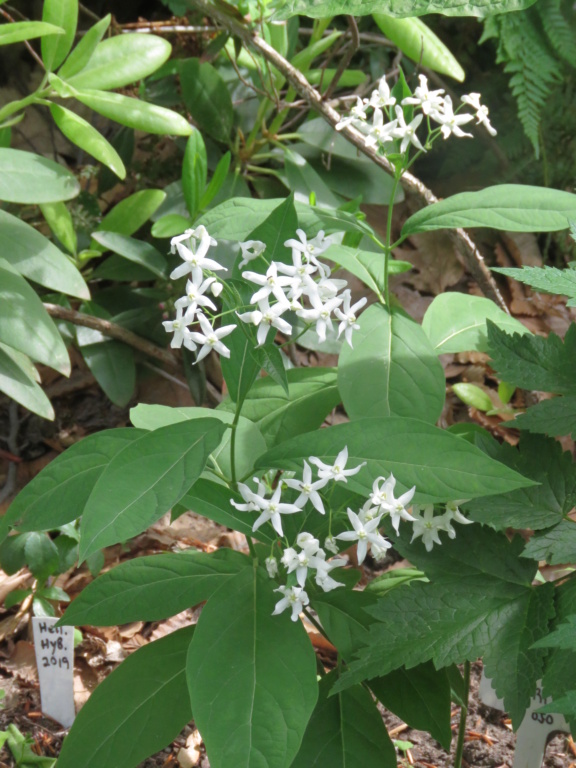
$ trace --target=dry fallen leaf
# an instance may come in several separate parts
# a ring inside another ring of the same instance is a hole
[[[406,247],[398,248],[393,251],[395,258],[413,263],[414,271],[404,274],[402,282],[413,285],[417,290],[435,295],[442,293],[446,288],[458,283],[464,274],[464,269],[458,257],[453,241],[447,233],[442,231],[435,231],[411,236],[408,241],[412,248]]]

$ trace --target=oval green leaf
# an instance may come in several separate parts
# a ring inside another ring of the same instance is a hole
[[[71,215],[66,206],[62,201],[55,203],[47,203],[39,205],[42,213],[52,232],[70,253],[75,255],[77,250],[77,238]],[[85,295],[80,298],[89,298],[89,292]]]
[[[55,415],[52,405],[43,390],[29,373],[25,356],[4,344],[0,344],[0,390],[5,394],[32,412],[46,419],[53,420]]]
[[[187,209],[193,220],[200,208],[200,204],[207,182],[207,157],[204,141],[199,130],[194,129],[187,142],[182,169],[182,188]]]
[[[126,178],[126,170],[120,156],[108,141],[92,125],[75,113],[65,108],[55,104],[51,104],[50,109],[53,119],[60,130],[68,139],[97,160],[109,168],[121,179]]]
[[[45,36],[63,35],[65,31],[62,27],[49,23],[33,21],[23,21],[21,22],[7,23],[0,25],[0,46],[19,42]]]
[[[133,348],[119,341],[107,339],[101,342],[88,344],[80,344],[81,336],[77,337],[83,359],[99,385],[112,403],[120,407],[125,407],[133,396],[136,382],[136,367]]]
[[[64,80],[72,76],[80,71],[85,67],[110,25],[112,15],[108,14],[94,25],[86,32],[70,54],[60,69],[58,75]]]
[[[135,263],[145,267],[159,277],[165,278],[167,273],[167,262],[163,255],[151,244],[131,237],[114,232],[99,231],[93,233],[93,237],[99,245]]]
[[[80,186],[74,175],[58,164],[45,158],[26,151],[7,148],[0,148],[0,200],[8,202],[28,204],[36,203],[56,202],[73,199],[80,191]]]
[[[430,305],[424,316],[422,326],[436,354],[455,353],[470,351],[488,352],[487,331],[486,320],[491,320],[501,329],[509,333],[528,333],[528,329],[517,320],[504,312],[489,299],[455,292],[450,292],[438,295]]]
[[[233,125],[234,113],[232,101],[227,85],[217,70],[208,62],[201,63],[198,58],[191,58],[182,62],[180,68],[180,77],[183,99],[187,108],[200,128],[213,138],[224,143],[229,143]]]
[[[58,68],[70,51],[75,37],[78,17],[78,0],[44,0],[42,22],[50,23],[63,28],[63,35],[44,37],[41,42],[41,48],[42,60],[48,72]]]
[[[153,73],[170,57],[171,45],[164,39],[154,35],[134,33],[136,34],[124,34],[104,40],[98,44],[84,68],[68,80],[69,84],[78,90],[85,89],[109,90],[124,87]]]
[[[343,345],[338,368],[338,385],[346,411],[351,419],[387,416],[410,416],[435,424],[443,408],[445,396],[445,379],[442,367],[437,357],[421,327],[403,312],[394,309],[391,313],[380,304],[373,304],[361,315],[358,322],[360,328],[352,334],[353,349],[347,344]]]
[[[178,113],[160,106],[119,94],[96,90],[80,90],[73,93],[76,99],[100,114],[125,126],[153,134],[189,136],[193,129],[189,122]]]
[[[157,238],[169,238],[181,234],[192,226],[192,221],[178,214],[167,214],[154,223],[151,229],[152,235]]]
[[[402,230],[403,236],[436,229],[486,227],[507,231],[532,232],[560,231],[569,228],[568,219],[576,219],[576,195],[555,189],[524,185],[505,184],[486,188],[477,192],[466,192],[458,194],[422,209],[408,218]]]

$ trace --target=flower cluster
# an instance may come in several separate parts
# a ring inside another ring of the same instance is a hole
[[[330,531],[323,544],[311,533],[304,531],[299,533],[293,546],[285,547],[279,560],[272,554],[266,559],[266,567],[270,578],[277,578],[282,573],[286,582],[276,589],[282,596],[275,607],[274,614],[279,614],[289,607],[292,612],[291,619],[296,621],[302,609],[309,604],[309,597],[305,589],[307,579],[311,578],[323,590],[327,592],[344,585],[331,575],[332,570],[346,565],[347,560],[338,556],[342,541],[346,546],[357,545],[357,560],[360,565],[367,556],[369,546],[374,559],[382,559],[392,545],[380,532],[383,519],[389,517],[393,528],[398,532],[401,520],[413,523],[413,539],[421,536],[427,551],[431,550],[434,543],[440,544],[439,531],[445,531],[453,539],[456,534],[451,522],[470,523],[459,510],[460,501],[446,504],[446,511],[441,515],[434,516],[434,505],[408,508],[416,491],[415,487],[399,495],[395,495],[396,480],[391,473],[388,479],[382,476],[373,481],[372,491],[359,512],[347,509],[349,529],[333,536]],[[302,512],[309,503],[321,516],[326,514],[325,501],[320,494],[331,482],[347,482],[347,478],[357,474],[366,462],[348,468],[348,451],[346,446],[337,456],[333,464],[328,464],[313,456],[303,462],[302,478],[282,479],[275,489],[268,492],[264,483],[254,477],[255,491],[245,484],[238,483],[243,502],[230,501],[239,511],[260,513],[253,526],[253,532],[266,522],[270,522],[279,538],[283,537],[282,516]],[[292,502],[281,501],[283,490],[288,490],[294,498]],[[329,510],[329,532],[332,525],[332,509]],[[316,467],[316,478],[311,466]]]
[[[264,274],[252,271],[242,272],[243,278],[259,287],[249,301],[258,308],[238,314],[239,319],[257,327],[257,341],[259,346],[265,344],[270,328],[275,328],[287,336],[292,335],[293,328],[284,315],[292,311],[307,324],[313,325],[320,341],[325,341],[327,330],[333,328],[333,318],[339,319],[338,338],[343,334],[347,342],[352,346],[352,332],[359,327],[356,321],[356,313],[367,302],[365,297],[351,306],[351,292],[346,287],[346,281],[332,278],[329,266],[318,260],[318,256],[331,245],[331,240],[325,237],[323,230],[314,238],[309,240],[303,230],[297,229],[298,239],[289,239],[283,244],[292,251],[292,263],[272,261]],[[258,241],[248,241],[240,244],[242,251],[241,266],[262,255],[266,246]]]
[[[480,103],[480,93],[471,93],[461,97],[462,104],[455,110],[451,97],[445,94],[445,89],[429,90],[426,75],[419,75],[420,85],[416,87],[413,94],[405,98],[398,104],[387,83],[386,78],[382,77],[369,99],[357,98],[357,102],[348,115],[342,118],[336,126],[337,131],[348,125],[352,125],[364,134],[366,146],[376,149],[393,142],[399,142],[399,153],[404,154],[411,145],[420,151],[426,152],[426,148],[440,133],[445,139],[452,135],[459,137],[472,136],[463,130],[462,126],[476,119],[477,124],[483,124],[492,136],[497,134],[488,117],[488,108]],[[424,120],[428,130],[428,136],[423,144],[417,133]],[[461,112],[463,104],[471,107],[475,114]],[[371,123],[368,116],[368,109],[373,110]],[[437,124],[437,128],[432,128],[431,121]],[[421,111],[413,117],[414,110]],[[410,117],[410,123],[406,119],[407,113]],[[410,110],[405,112],[404,107]]]
[[[207,356],[212,349],[226,357],[230,357],[230,351],[221,340],[237,327],[233,324],[216,329],[213,323],[214,318],[211,312],[216,312],[217,308],[207,292],[211,293],[213,297],[218,297],[224,287],[212,273],[226,269],[215,260],[207,257],[208,250],[217,244],[202,225],[171,239],[171,253],[177,252],[184,262],[172,271],[170,278],[174,280],[189,275],[186,285],[186,294],[175,302],[176,319],[163,322],[165,330],[174,334],[170,346],[178,349],[183,345],[192,351],[197,352],[196,363]],[[196,323],[200,324],[200,330],[193,331],[188,327]]]

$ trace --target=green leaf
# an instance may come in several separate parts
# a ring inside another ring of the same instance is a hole
[[[411,545],[397,541],[402,554],[425,570],[432,580],[430,584],[420,582],[393,590],[379,600],[377,606],[369,611],[378,620],[370,626],[368,644],[358,653],[359,659],[349,665],[349,672],[336,687],[337,690],[365,679],[380,676],[403,665],[408,669],[431,658],[437,668],[483,656],[486,675],[491,678],[498,696],[502,697],[516,729],[521,722],[537,681],[542,676],[544,653],[530,646],[547,632],[548,622],[553,613],[553,585],[533,587],[530,583],[537,567],[534,563],[521,564],[518,557],[521,540],[509,542],[504,535],[476,526],[460,526],[456,539],[444,541],[442,547],[427,553],[421,541]]]
[[[564,519],[552,528],[536,533],[529,541],[522,556],[539,561],[545,561],[551,565],[558,565],[566,563],[573,563],[576,559],[576,523],[570,519]]]
[[[248,561],[246,556],[229,549],[221,549],[209,554],[191,550],[185,552],[160,554],[142,557],[122,563],[89,584],[67,610],[62,620],[62,624],[108,626],[135,621],[158,621],[175,615],[188,608],[206,600],[220,587],[246,567]]]
[[[99,42],[84,68],[69,78],[68,83],[77,90],[90,89],[110,90],[124,87],[153,73],[170,57],[171,45],[164,39],[154,35],[153,34],[122,34]]]
[[[384,280],[384,254],[350,247],[339,245],[331,245],[322,255],[322,259],[327,259],[334,262],[353,274],[380,297]],[[409,262],[391,259],[388,266],[388,274],[396,274],[408,271],[413,267]]]
[[[492,401],[486,391],[476,385],[469,383],[460,382],[453,385],[452,390],[463,403],[478,410],[486,412],[493,409]]]
[[[287,0],[275,15],[275,19],[286,19],[296,15],[302,15],[314,18],[320,18],[343,14],[359,16],[384,11],[388,14],[399,18],[417,16],[432,13],[438,13],[448,16],[475,16],[482,17],[494,14],[525,9],[532,5],[536,0],[469,0],[465,2],[458,0],[388,0],[384,3],[380,0]]]
[[[436,229],[486,227],[507,231],[534,232],[560,231],[568,228],[568,218],[576,218],[576,195],[555,189],[523,185],[506,184],[486,188],[480,191],[460,193],[425,208],[412,215],[405,223],[402,230],[403,236]]]
[[[576,435],[576,395],[567,395],[542,401],[531,407],[524,413],[517,415],[511,425],[535,433],[540,433],[552,436],[568,435],[569,434]]]
[[[436,296],[426,311],[422,323],[422,327],[437,354],[454,353],[469,351],[488,352],[487,321],[490,320],[500,328],[512,333],[527,334],[528,330],[519,321],[507,314],[489,299],[450,291]]]
[[[228,174],[231,161],[231,152],[226,152],[218,162],[211,179],[200,200],[200,209],[207,208],[220,190]]]
[[[134,393],[136,382],[136,368],[133,349],[127,345],[114,340],[107,340],[102,342],[79,346],[83,358],[90,371],[106,395],[115,405],[122,407],[128,404]]]
[[[42,213],[52,232],[70,253],[75,255],[77,250],[77,238],[71,215],[63,201],[54,203],[47,203],[40,205]],[[80,298],[89,298],[89,292],[87,288],[85,294],[80,296]]]
[[[57,163],[35,154],[25,151],[7,148],[0,148],[0,200],[8,202],[28,204],[33,203],[47,203],[73,199],[80,192],[80,186],[73,174]]]
[[[137,427],[144,429],[154,430],[170,424],[175,424],[186,420],[201,419],[208,417],[219,419],[225,424],[231,424],[234,420],[234,413],[197,407],[173,407],[158,405],[140,404],[131,410],[130,415],[132,423]],[[266,449],[266,444],[257,425],[248,418],[241,416],[238,422],[236,432],[236,475],[240,478],[244,477],[252,472],[255,461]],[[227,428],[220,443],[210,456],[210,461],[227,477],[231,477],[231,459],[230,454],[231,430]]]
[[[171,425],[146,434],[119,452],[107,466],[94,487],[85,507],[81,525],[80,559],[83,560],[90,554],[108,545],[124,541],[142,532],[181,499],[199,477],[209,456],[221,441],[225,426],[215,419],[208,418]]]
[[[548,266],[542,267],[531,267],[525,266],[521,268],[492,268],[492,271],[498,272],[530,286],[536,290],[550,294],[564,295],[570,298],[566,306],[576,306],[576,268],[560,269]]]
[[[381,13],[373,13],[373,19],[385,36],[395,44],[403,54],[421,66],[429,68],[436,72],[450,76],[459,82],[463,82],[465,78],[465,71],[448,48],[420,18],[397,18]]]
[[[257,424],[269,448],[303,432],[320,427],[327,415],[339,404],[341,400],[337,386],[335,369],[311,367],[309,368],[295,368],[287,371],[287,378],[289,389],[288,395],[282,387],[266,378],[258,379],[249,391],[242,407],[242,414]],[[236,407],[230,400],[226,400],[219,406],[219,410],[233,411]]]
[[[576,469],[568,452],[563,452],[561,445],[553,439],[523,434],[518,449],[506,443],[499,444],[493,439],[478,438],[477,442],[489,456],[523,475],[537,481],[537,485],[512,491],[486,499],[478,499],[466,505],[466,510],[472,519],[503,530],[508,527],[537,529],[546,528],[559,522],[572,508],[576,500]]]
[[[194,129],[187,142],[182,169],[182,187],[187,208],[193,220],[201,207],[201,202],[207,182],[207,158],[205,145],[200,130]]]
[[[70,374],[70,362],[68,353],[56,326],[49,316],[36,293],[5,259],[0,258],[0,342],[12,347],[25,354],[34,360],[45,364],[66,376]]]
[[[59,70],[59,77],[65,80],[82,70],[85,67],[110,25],[112,15],[108,14],[91,27],[82,37]]]
[[[158,277],[162,278],[166,278],[168,269],[167,261],[163,255],[151,244],[116,232],[99,231],[92,234],[95,241],[106,249],[110,250],[136,264],[143,266]]]
[[[42,581],[57,571],[59,560],[58,550],[53,542],[46,533],[32,532],[26,535],[24,550],[26,563],[35,577]]]
[[[533,648],[557,648],[576,651],[576,614],[567,617],[566,621],[559,624],[553,632],[533,644]]]
[[[167,214],[156,221],[151,228],[151,234],[157,238],[169,238],[181,234],[192,226],[192,221],[178,214]]]
[[[64,32],[62,35],[46,37],[41,40],[41,52],[43,62],[48,72],[57,69],[70,52],[75,38],[78,16],[78,0],[44,0],[42,20],[47,23],[53,24],[63,28]]]
[[[338,453],[347,445],[349,454],[349,467],[357,466],[364,461],[368,462],[358,474],[347,479],[350,490],[366,495],[371,492],[373,482],[377,477],[393,473],[403,490],[416,485],[417,490],[415,498],[417,503],[438,502],[496,494],[531,485],[531,481],[486,456],[476,447],[449,433],[429,424],[415,419],[391,416],[386,418],[360,419],[293,438],[272,449],[258,460],[257,468],[277,467],[289,471],[301,471],[303,461],[313,455],[332,465]]]
[[[167,195],[162,190],[146,189],[135,193],[120,201],[102,220],[96,231],[113,232],[128,236],[133,234],[148,221],[164,200]],[[103,248],[93,241],[92,246],[103,252]]]
[[[72,445],[49,464],[25,486],[10,505],[8,515],[12,524],[22,531],[32,531],[53,530],[81,516],[85,505],[97,480],[115,455],[130,443],[146,434],[142,429],[112,429],[91,435]]]
[[[0,390],[32,412],[46,419],[54,420],[54,410],[48,398],[42,389],[29,373],[28,368],[22,354],[8,346],[0,343]]]
[[[186,656],[195,628],[185,627],[138,649],[100,683],[78,714],[70,732],[64,741],[58,760],[59,768],[102,768],[136,768],[143,760],[170,744],[192,717],[187,693],[185,672]]]
[[[546,660],[546,667],[543,679],[544,696],[553,696],[555,701],[566,694],[576,690],[576,666],[574,662],[574,651],[561,648],[552,648]],[[576,582],[572,579],[560,585],[555,589],[556,603],[556,617],[552,628],[560,627],[563,622],[570,621],[570,617],[574,615],[574,607],[576,603]]]
[[[348,345],[343,346],[338,369],[338,385],[346,411],[351,419],[387,416],[412,416],[432,423],[436,422],[443,408],[445,396],[445,379],[442,367],[426,336],[419,325],[401,310],[394,309],[390,312],[380,304],[374,304],[362,313],[358,321],[359,328],[352,336],[353,348]]]
[[[330,768],[363,768],[367,765],[382,766],[382,768],[396,768],[396,753],[376,704],[369,692],[361,686],[355,686],[335,696],[329,696],[331,687],[337,679],[338,671],[334,670],[321,679],[319,687],[319,699],[308,725],[301,747],[293,764],[302,768],[311,768],[315,766],[330,766]]]
[[[239,765],[262,766],[269,768],[288,768],[297,754],[304,732],[317,700],[316,657],[301,622],[291,622],[288,615],[271,616],[279,596],[273,592],[273,582],[259,569],[248,567],[210,598],[200,617],[187,659],[187,677],[195,722],[203,737],[211,763],[216,768],[235,768]]]
[[[31,21],[22,21],[24,22],[5,23],[0,26],[0,46],[19,42],[45,36],[63,35],[65,31],[62,27],[43,22]]]
[[[192,58],[180,62],[180,79],[184,104],[202,131],[218,141],[228,144],[230,141],[234,118],[232,100],[227,86],[218,71],[208,62],[201,63],[199,58]]]
[[[286,148],[284,152],[284,164],[286,176],[285,186],[295,194],[296,199],[305,204],[309,202],[311,193],[315,196],[318,205],[330,208],[337,208],[344,202],[342,198],[335,196],[322,178],[307,161],[303,156],[293,150]]]
[[[569,327],[563,342],[553,331],[546,338],[530,334],[520,335],[516,333],[509,335],[490,322],[488,328],[489,351],[492,359],[492,365],[501,379],[522,388],[530,390],[541,390],[550,392],[572,394],[576,394],[576,323]]]
[[[126,178],[126,170],[120,156],[108,141],[92,125],[75,113],[59,105],[51,104],[50,109],[53,119],[60,130],[68,139],[97,160],[109,168],[121,179]]]
[[[4,257],[16,271],[25,277],[49,289],[84,299],[90,298],[89,289],[80,273],[68,257],[38,231],[18,218],[4,211],[0,211],[0,226],[5,247]]]
[[[134,98],[120,94],[97,90],[82,89],[75,92],[74,97],[79,101],[100,114],[125,126],[153,134],[188,136],[192,131],[192,127],[184,117],[172,110]]]

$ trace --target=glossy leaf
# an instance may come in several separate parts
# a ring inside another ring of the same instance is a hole
[[[63,28],[64,34],[43,38],[41,42],[41,52],[43,62],[48,72],[58,68],[71,50],[75,38],[78,16],[78,0],[45,0],[43,6],[43,13],[42,18],[43,22],[50,23]]]
[[[346,411],[351,419],[386,416],[410,416],[435,424],[443,408],[445,396],[445,379],[442,367],[426,336],[419,325],[401,311],[395,309],[391,312],[379,304],[374,304],[362,313],[358,321],[360,328],[352,335],[353,349],[347,343],[343,346],[338,369],[338,385]]]
[[[178,214],[167,214],[155,222],[151,229],[152,235],[157,238],[169,238],[181,234],[192,226],[192,221]]]
[[[294,762],[300,768],[311,768],[315,766],[330,766],[330,768],[365,768],[368,764],[385,768],[397,768],[396,752],[374,700],[368,691],[361,686],[356,686],[330,697],[330,690],[337,678],[337,669],[321,679],[319,687],[319,699],[308,725],[301,748]]]
[[[353,274],[380,297],[384,281],[384,257],[382,253],[353,248],[338,244],[333,244],[322,255],[322,259],[334,262]],[[388,274],[397,274],[412,270],[412,263],[390,258],[388,266]]]
[[[4,211],[0,211],[0,224],[4,246],[4,257],[19,274],[49,289],[84,299],[90,298],[89,290],[81,274],[66,255],[38,231],[20,219]]]
[[[129,444],[145,434],[143,430],[125,428],[108,430],[91,435],[72,445],[50,463],[26,485],[13,501],[9,509],[10,522],[22,531],[32,531],[53,530],[80,517],[91,492],[97,480],[115,455]]]
[[[514,318],[507,314],[489,299],[455,292],[442,293],[433,300],[423,318],[422,326],[437,354],[452,353],[468,351],[488,352],[487,320],[494,322],[499,328],[510,333],[528,333],[527,328]]]
[[[185,627],[138,649],[100,683],[78,714],[70,732],[64,741],[58,760],[59,768],[100,768],[104,765],[108,768],[136,768],[143,760],[170,744],[192,717],[186,689],[185,665],[187,652],[194,633],[194,627]]]
[[[166,196],[162,190],[146,189],[135,193],[122,200],[104,216],[96,231],[115,232],[124,235],[132,235],[146,223],[164,200]],[[103,248],[93,241],[93,245],[103,252]]]
[[[126,170],[120,156],[108,141],[92,125],[75,113],[59,105],[51,104],[50,109],[53,119],[60,130],[68,139],[97,160],[109,168],[121,179],[126,178]]]
[[[488,393],[478,386],[467,382],[460,382],[452,385],[452,390],[463,403],[478,410],[485,412],[492,410],[493,406],[492,401]]]
[[[489,187],[477,192],[466,192],[455,195],[426,207],[411,216],[404,225],[402,232],[404,236],[436,229],[486,227],[507,231],[532,232],[560,231],[568,228],[568,219],[576,217],[576,195],[555,189],[524,185],[507,184]]]
[[[62,620],[62,624],[108,626],[135,621],[157,621],[171,617],[207,599],[220,587],[241,571],[249,562],[246,555],[224,548],[209,554],[191,550],[140,557],[123,563],[106,572],[86,587],[67,610]]]
[[[259,569],[249,566],[211,597],[201,614],[187,658],[187,679],[195,722],[203,737],[213,768],[235,768],[239,765],[261,765],[270,768],[288,768],[296,755],[318,695],[315,654],[302,624],[291,621],[288,615],[271,616],[279,597],[266,574]],[[278,663],[284,658],[290,663]]]
[[[492,14],[522,10],[532,5],[536,0],[469,0],[465,2],[458,0],[388,0],[385,4],[380,0],[287,0],[275,15],[276,19],[285,19],[298,14],[315,18],[320,18],[343,14],[350,14],[358,16],[384,11],[391,16],[400,17],[410,17],[433,13],[438,13],[448,16],[474,16],[483,17]]]
[[[73,93],[76,99],[100,114],[125,126],[153,134],[188,136],[192,131],[192,127],[185,118],[176,112],[169,109],[134,98],[120,94],[107,92],[103,90],[93,90],[83,89]]]
[[[45,36],[63,35],[65,31],[61,26],[43,22],[33,21],[20,21],[22,22],[6,23],[0,25],[0,46],[19,42]]]
[[[52,232],[67,250],[72,254],[76,254],[77,248],[77,238],[71,215],[63,201],[55,203],[47,203],[40,205],[42,213]],[[89,298],[89,292],[87,289],[85,293],[79,298]]]
[[[182,187],[187,208],[192,219],[194,219],[201,206],[201,202],[207,182],[207,158],[205,145],[200,131],[195,129],[188,140],[185,151],[182,169]]]
[[[304,459],[315,456],[332,465],[338,453],[347,445],[349,454],[348,467],[358,466],[363,461],[368,462],[357,475],[348,478],[348,488],[366,496],[372,491],[372,483],[377,477],[393,473],[403,490],[415,485],[417,490],[415,497],[416,502],[437,502],[491,495],[533,485],[531,481],[486,456],[479,449],[455,436],[430,424],[412,418],[391,416],[386,418],[366,418],[320,430],[293,438],[274,448],[259,459],[257,466],[263,468],[277,467],[289,471],[301,471]]]
[[[98,480],[87,502],[81,524],[80,556],[82,560],[102,547],[128,539],[143,531],[182,498],[202,473],[208,457],[220,442],[225,426],[217,420],[208,418],[168,426],[146,434],[116,455]]]
[[[22,276],[4,259],[0,258],[0,341],[27,355],[35,361],[43,363],[67,376],[70,372],[70,362],[67,350],[55,325],[44,308],[40,299]]]
[[[219,161],[215,169],[212,177],[202,196],[200,203],[200,208],[202,209],[208,206],[219,192],[228,174],[231,161],[231,152],[226,152]]]
[[[152,272],[158,277],[165,278],[167,274],[168,265],[164,256],[151,244],[116,232],[100,231],[93,233],[94,240],[106,249],[110,250],[134,263],[144,267]]]
[[[75,197],[80,191],[80,186],[73,174],[68,171],[62,166],[48,159],[26,151],[8,148],[0,148],[0,200],[16,203],[48,203],[69,200]]]
[[[330,208],[336,208],[343,203],[343,198],[336,196],[313,167],[307,161],[304,157],[294,150],[286,148],[284,152],[284,165],[286,176],[286,187],[295,194],[295,199],[305,204],[309,202],[311,194],[314,194],[317,204]]]
[[[199,58],[192,58],[180,62],[180,79],[182,91],[182,97],[187,108],[200,128],[211,137],[223,143],[229,143],[234,120],[232,100],[226,84],[217,70],[208,62],[201,63]]]
[[[81,345],[80,350],[85,363],[108,398],[116,405],[120,407],[127,405],[133,395],[136,382],[136,370],[133,349],[127,345],[115,340],[108,340],[98,343]]]
[[[460,82],[464,81],[465,73],[462,67],[449,49],[420,18],[397,18],[381,13],[373,13],[373,19],[385,36],[395,44],[403,54],[421,66],[451,77]]]
[[[0,344],[0,391],[7,395],[30,411],[46,419],[54,420],[54,410],[47,396],[37,382],[30,376],[26,365],[21,364],[22,355],[4,344]]]
[[[166,40],[155,35],[137,34],[124,34],[104,40],[98,44],[84,68],[68,79],[69,84],[78,90],[89,89],[109,90],[124,87],[155,72],[170,57],[171,47]]]
[[[86,66],[88,62],[110,25],[112,15],[108,14],[91,27],[82,37],[59,70],[59,77],[65,80],[82,70]]]

